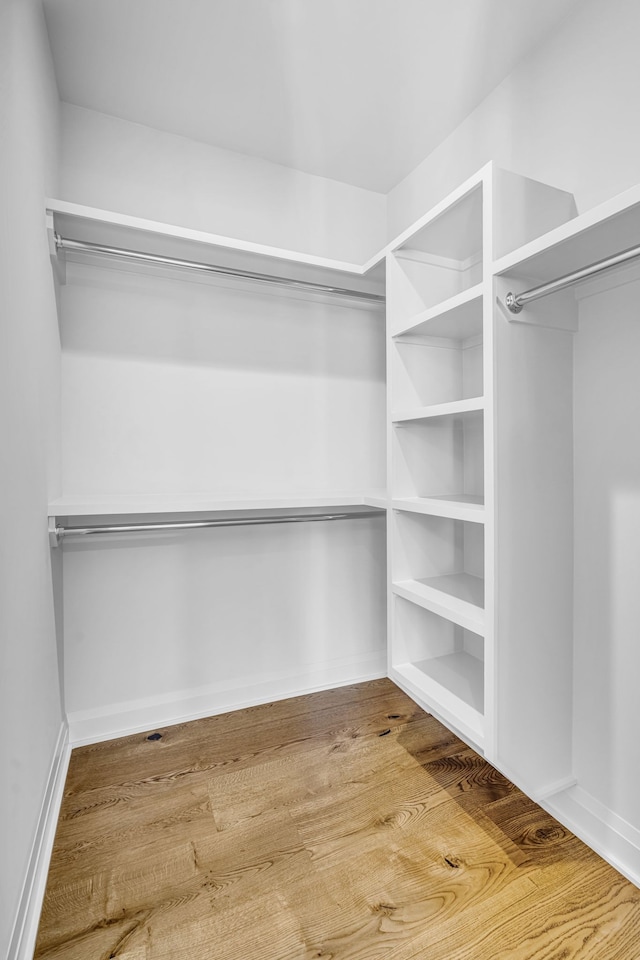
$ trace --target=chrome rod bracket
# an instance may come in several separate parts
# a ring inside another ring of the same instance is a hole
[[[519,314],[522,310],[522,305],[518,303],[518,298],[510,291],[505,298],[505,304],[510,312],[513,314]]]

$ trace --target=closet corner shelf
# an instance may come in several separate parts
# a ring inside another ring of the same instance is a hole
[[[205,494],[181,495],[66,495],[49,502],[49,516],[72,517],[133,515],[142,516],[167,514],[176,515],[192,513],[206,513],[211,514],[233,512],[241,514],[248,511],[293,510],[312,508],[341,508],[370,506],[377,507],[377,503],[370,502],[363,494],[351,491],[322,494],[315,493],[305,494],[296,493],[287,495],[265,497],[227,498],[215,497]]]
[[[397,581],[392,584],[393,593],[406,599],[484,638],[485,630],[484,603],[484,581],[480,578],[464,573],[422,579]]]
[[[390,678],[429,712],[433,711],[452,728],[458,731],[482,751],[484,747],[484,663],[464,651],[426,660],[396,664],[390,668]]]
[[[480,523],[485,523],[484,497],[465,494],[449,495],[423,497],[413,497],[393,498],[391,505],[393,509]]]
[[[435,337],[463,341],[482,334],[483,313],[482,309],[483,283],[479,283],[414,316],[404,323],[402,327],[392,333],[395,339],[406,335]]]
[[[456,418],[465,414],[484,410],[485,405],[484,396],[425,406],[397,412],[392,415],[392,422],[400,424],[413,421],[440,418]]]
[[[364,273],[364,267],[358,264],[235,238],[181,226],[129,215],[62,200],[50,198],[46,200],[46,210],[55,220],[56,225],[73,226],[74,231],[80,230],[83,235],[77,238],[95,242],[112,242],[115,235],[127,240],[140,233],[186,243],[193,243],[276,259],[358,275]]]

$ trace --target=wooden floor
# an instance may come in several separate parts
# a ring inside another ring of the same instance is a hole
[[[640,957],[640,891],[631,885],[431,717],[427,716],[386,679],[161,729],[159,739],[142,734],[73,751],[34,956],[40,960],[394,960],[635,960]]]

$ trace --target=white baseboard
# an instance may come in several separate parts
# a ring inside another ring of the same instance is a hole
[[[33,843],[8,952],[8,960],[32,960],[46,884],[48,871],[64,788],[71,750],[69,743],[67,722],[62,721],[54,752]]]
[[[640,831],[580,787],[574,786],[553,796],[538,801],[544,808],[636,886],[640,887]]]
[[[68,714],[69,738],[72,747],[142,732],[154,728],[201,718],[299,695],[387,676],[386,651],[382,650],[359,657],[343,658],[313,665],[301,672],[254,676],[235,683],[221,682],[194,689],[176,691],[160,696],[112,704],[99,709],[72,712]]]

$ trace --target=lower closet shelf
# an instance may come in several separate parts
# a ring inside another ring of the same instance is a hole
[[[228,497],[203,494],[71,494],[49,501],[49,516],[67,516],[150,515],[196,513],[216,513],[265,510],[289,510],[374,505],[387,505],[384,491],[369,490],[366,495],[359,491],[317,493],[295,493],[264,496]]]
[[[407,580],[395,582],[392,587],[394,593],[479,635],[484,637],[484,579],[463,573],[428,578]]]
[[[390,668],[390,677],[402,688],[428,710],[432,710],[482,750],[484,742],[484,663],[464,650],[442,656],[414,662],[398,664]]]
[[[392,502],[393,509],[463,520],[479,523],[484,523],[485,518],[484,497],[467,494],[459,494],[424,497],[410,497],[394,498]]]

